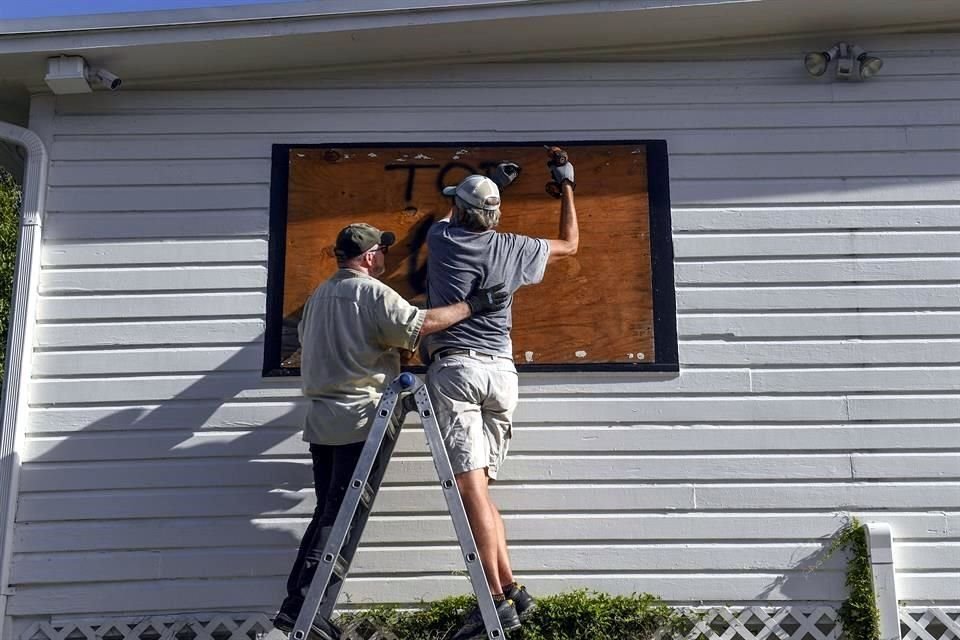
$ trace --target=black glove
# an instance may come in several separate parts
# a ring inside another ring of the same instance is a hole
[[[501,161],[491,172],[490,177],[501,191],[514,182],[519,176],[522,170],[521,166],[513,162],[507,161]]]
[[[509,302],[510,296],[508,292],[503,290],[505,285],[500,283],[490,287],[477,289],[474,293],[467,297],[465,301],[468,305],[473,315],[487,313],[501,310],[505,308]]]

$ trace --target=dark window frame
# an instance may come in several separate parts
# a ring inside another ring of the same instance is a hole
[[[649,227],[652,285],[654,338],[654,361],[631,363],[573,363],[559,364],[516,363],[519,372],[579,372],[600,371],[679,372],[676,301],[667,144],[665,140],[576,140],[550,143],[567,148],[596,145],[642,145],[646,148],[647,185],[649,197]],[[417,146],[449,147],[453,148],[527,146],[544,145],[543,141],[528,141],[501,142],[383,142],[303,144],[274,144],[272,148],[269,225],[268,267],[263,373],[264,377],[285,376],[299,376],[299,369],[281,369],[281,349],[289,171],[289,154],[292,149],[377,147],[394,148]],[[421,373],[426,368],[419,366],[405,369]]]

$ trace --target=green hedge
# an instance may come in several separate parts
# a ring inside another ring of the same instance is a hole
[[[690,622],[656,597],[648,594],[617,596],[583,590],[538,598],[536,610],[520,629],[508,635],[510,640],[650,640],[660,630],[678,634],[690,629]],[[341,615],[336,622],[342,628],[357,623],[361,618],[373,627],[389,631],[402,640],[442,640],[449,637],[461,625],[465,613],[476,604],[474,596],[457,596],[425,604],[422,609],[402,611],[392,607],[378,606],[361,613]]]
[[[2,385],[2,376],[5,363],[6,347],[16,252],[21,191],[11,175],[4,170],[0,168],[0,329],[3,339],[3,347],[0,353],[0,385]]]

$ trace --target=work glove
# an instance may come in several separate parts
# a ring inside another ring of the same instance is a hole
[[[491,172],[490,177],[501,191],[514,182],[519,176],[522,170],[521,166],[516,163],[509,161],[501,161]]]
[[[508,292],[503,290],[505,286],[502,282],[487,288],[480,288],[466,298],[465,302],[467,303],[473,315],[498,311],[504,309],[508,303],[511,295]]]
[[[569,182],[575,188],[574,171],[573,164],[567,161],[562,164],[558,164],[554,160],[550,160],[547,164],[550,170],[552,179],[558,186],[562,186],[565,182]]]
[[[569,162],[567,151],[555,146],[551,147],[545,145],[551,158],[548,162],[547,165],[551,173],[552,182],[548,182],[545,186],[546,193],[555,198],[560,198],[562,195],[562,186],[565,182],[569,182],[572,188],[575,188],[574,170],[573,165]]]

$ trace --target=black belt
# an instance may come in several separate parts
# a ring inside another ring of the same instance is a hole
[[[436,360],[448,357],[460,355],[481,356],[492,358],[501,358],[511,360],[513,360],[506,356],[481,352],[472,349],[452,348],[442,348],[431,355],[431,360]]]

